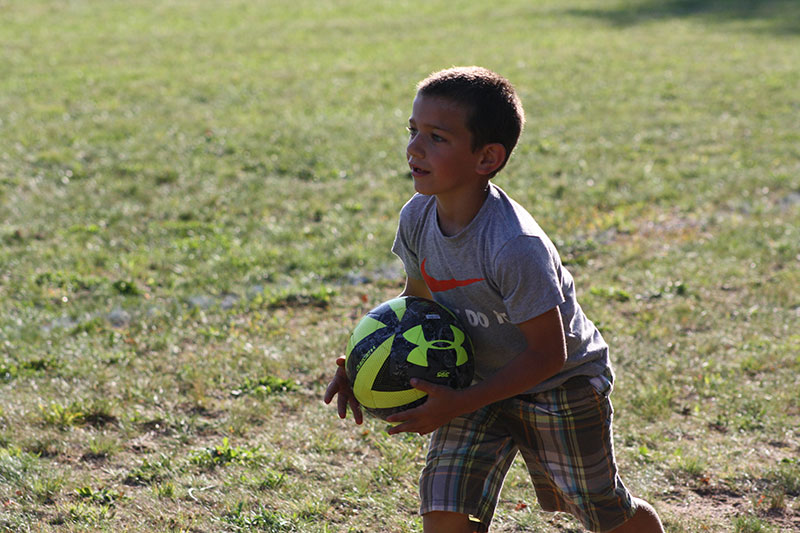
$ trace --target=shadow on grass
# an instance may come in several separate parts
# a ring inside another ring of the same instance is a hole
[[[795,35],[800,33],[800,1],[796,0],[625,0],[611,7],[602,9],[572,9],[567,11],[571,15],[600,18],[615,25],[624,27],[647,22],[673,18],[685,18],[692,17],[701,18],[709,22],[728,22],[744,20],[757,21],[756,31]]]

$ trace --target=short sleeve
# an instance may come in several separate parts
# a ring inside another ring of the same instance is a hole
[[[417,251],[416,240],[413,235],[413,230],[409,213],[410,207],[408,203],[401,211],[399,219],[398,228],[392,248],[392,252],[403,262],[407,277],[414,279],[422,279],[419,260]]]
[[[519,324],[537,316],[563,303],[565,299],[562,287],[562,269],[560,259],[554,247],[547,241],[535,236],[523,235],[513,239],[506,244],[495,259],[495,280],[504,302],[509,319],[514,323]]]

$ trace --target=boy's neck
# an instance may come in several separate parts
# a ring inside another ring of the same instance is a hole
[[[445,236],[452,236],[458,233],[468,226],[478,213],[483,205],[488,195],[490,186],[488,182],[481,188],[476,190],[471,194],[456,197],[441,195],[436,195],[437,205],[437,216],[440,229]]]

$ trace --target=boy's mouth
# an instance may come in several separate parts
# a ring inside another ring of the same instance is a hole
[[[424,169],[423,169],[412,164],[409,165],[412,175],[412,176],[417,177],[422,177],[427,175],[431,172]]]

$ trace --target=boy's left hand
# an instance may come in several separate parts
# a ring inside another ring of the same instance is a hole
[[[394,423],[403,422],[387,430],[389,434],[397,434],[403,432],[417,433],[423,435],[431,432],[463,413],[460,396],[461,391],[448,387],[427,382],[416,378],[411,380],[411,386],[428,394],[426,401],[420,406],[394,414],[387,418],[387,422]]]

